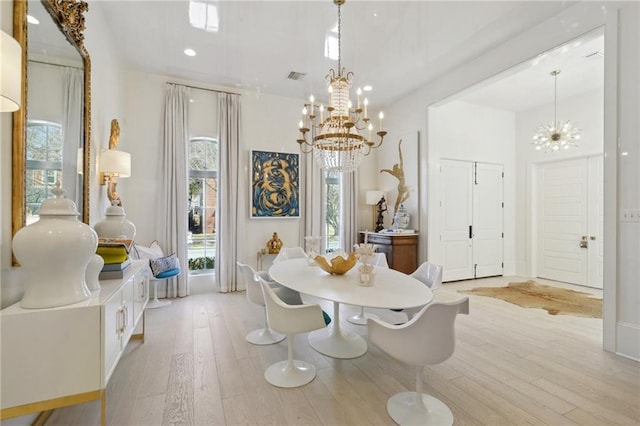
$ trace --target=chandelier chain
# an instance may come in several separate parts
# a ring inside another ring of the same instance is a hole
[[[554,76],[554,123],[558,122],[557,121],[557,76],[559,72],[560,71],[555,71],[552,73]]]
[[[342,6],[338,5],[338,75],[342,75],[341,60],[341,7]]]

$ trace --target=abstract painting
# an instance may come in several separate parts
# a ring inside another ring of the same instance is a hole
[[[299,155],[294,153],[287,153],[251,150],[251,218],[299,218],[299,207]]]

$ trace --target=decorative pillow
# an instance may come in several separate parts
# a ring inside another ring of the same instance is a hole
[[[134,251],[132,249],[133,257],[137,259],[154,259],[159,258],[164,256],[164,252],[156,241],[153,241],[149,247],[144,246],[136,244],[134,246]]]
[[[177,257],[175,253],[171,254],[171,255],[154,259],[149,260],[151,269],[154,276],[157,276],[162,273],[170,270],[179,268],[179,265]]]

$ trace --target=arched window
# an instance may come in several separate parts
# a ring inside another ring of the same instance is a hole
[[[190,140],[189,149],[188,225],[189,237],[188,249],[189,265],[189,274],[205,273],[210,273],[215,267],[216,248],[215,243],[215,220],[217,197],[218,141],[212,138],[202,137],[195,137]]]

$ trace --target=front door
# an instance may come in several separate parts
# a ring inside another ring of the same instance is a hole
[[[544,164],[538,167],[537,182],[537,277],[593,287],[602,288],[602,157],[591,157]]]

